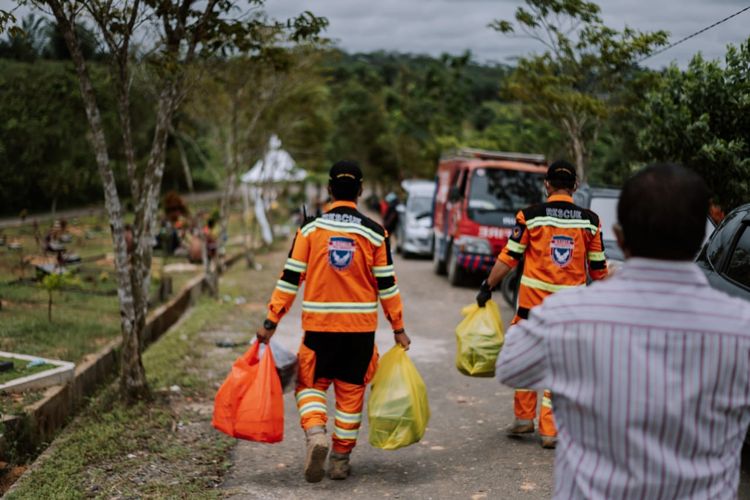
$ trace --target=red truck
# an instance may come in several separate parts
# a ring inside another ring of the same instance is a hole
[[[487,273],[491,268],[497,256],[505,245],[514,225],[517,211],[530,205],[544,201],[543,179],[547,169],[546,161],[543,155],[501,152],[472,149],[463,149],[441,159],[438,168],[434,212],[434,269],[437,274],[448,274],[449,281],[454,286],[462,284],[468,276],[478,273]]]

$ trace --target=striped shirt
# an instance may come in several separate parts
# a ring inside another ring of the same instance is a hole
[[[737,496],[741,449],[750,421],[750,304],[710,288],[707,279],[696,265],[688,262],[669,262],[631,258],[613,278],[588,287],[558,292],[532,311],[529,318],[509,330],[496,370],[500,381],[510,386],[551,390],[559,440],[556,454],[554,498],[647,499],[695,498],[700,499],[729,499]]]

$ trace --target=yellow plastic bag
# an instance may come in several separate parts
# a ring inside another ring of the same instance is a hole
[[[504,337],[501,317],[499,308],[493,300],[489,300],[484,308],[480,308],[476,303],[462,308],[462,313],[465,317],[459,324],[456,329],[457,350],[456,357],[456,366],[460,372],[470,376],[481,377],[491,377],[495,375],[495,364],[499,353],[504,342]]]
[[[372,383],[372,387],[368,402],[369,441],[372,446],[390,451],[413,444],[419,441],[423,436],[430,417],[430,412],[426,388],[423,380],[401,345],[396,345],[382,357]]]

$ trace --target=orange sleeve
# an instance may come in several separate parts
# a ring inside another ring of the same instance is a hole
[[[403,305],[395,274],[388,237],[380,246],[375,248],[374,261],[372,269],[373,275],[376,279],[378,288],[379,297],[387,319],[389,320],[394,331],[404,328],[403,315]]]
[[[303,234],[299,229],[294,240],[293,245],[280,277],[273,292],[268,308],[267,318],[276,323],[290,310],[300,286],[302,285],[307,268],[310,250],[310,245],[308,237]]]
[[[523,211],[519,211],[516,216],[516,223],[508,240],[506,245],[498,256],[497,260],[502,262],[512,268],[516,267],[524,254],[529,241],[529,237],[526,225],[525,215]]]
[[[608,274],[608,267],[605,254],[602,234],[601,229],[601,224],[599,224],[597,231],[590,240],[587,250],[587,257],[590,277],[594,280],[600,280],[606,278]]]

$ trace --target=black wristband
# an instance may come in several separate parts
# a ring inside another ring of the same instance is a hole
[[[263,323],[263,327],[268,330],[272,330],[276,328],[277,327],[277,323],[274,322],[269,319],[265,319]]]
[[[403,328],[396,330],[393,331],[394,335],[402,334],[405,333],[405,329]]]

